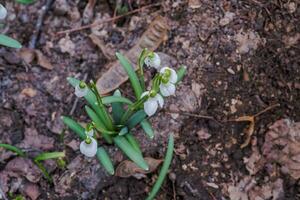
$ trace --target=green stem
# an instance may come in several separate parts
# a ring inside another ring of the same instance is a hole
[[[101,99],[101,97],[98,91],[94,82],[93,81],[90,85],[90,88],[95,95],[96,97],[99,108],[101,109],[104,115],[105,121],[107,124],[109,130],[114,130],[114,128],[112,120],[107,111]]]
[[[121,119],[121,124],[125,124],[125,123],[134,112],[137,109],[148,99],[148,96],[147,95],[137,101],[133,104],[129,106],[129,107],[124,114]]]
[[[150,200],[154,199],[162,184],[168,172],[168,170],[172,160],[174,145],[174,139],[173,134],[170,134],[169,138],[167,151],[165,159],[162,167],[157,180],[148,196],[146,200]]]

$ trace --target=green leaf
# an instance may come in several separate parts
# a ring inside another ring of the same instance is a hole
[[[143,111],[145,110],[140,110],[138,111],[131,116],[128,120],[126,124],[129,130],[133,128],[137,125],[147,117],[147,114]]]
[[[174,139],[173,134],[170,134],[169,138],[167,151],[164,162],[161,169],[157,180],[148,196],[146,200],[150,200],[154,199],[162,184],[168,172],[169,167],[171,163],[173,155],[174,143]]]
[[[123,97],[113,96],[105,96],[107,97],[102,97],[103,104],[104,104],[108,105],[106,104],[117,103],[124,103],[129,105],[133,104],[132,101],[131,101],[128,99]]]
[[[143,91],[136,73],[135,71],[128,60],[122,54],[118,53],[116,53],[116,55],[119,61],[123,67],[124,69],[127,73],[132,86],[136,97],[138,100],[141,96],[142,92]]]
[[[128,132],[128,128],[126,126],[122,128],[118,134],[118,135],[123,136],[121,135],[126,135]]]
[[[53,159],[65,157],[65,152],[44,152],[46,153],[42,153],[35,157],[34,160],[39,162],[40,161],[48,160],[49,159]]]
[[[113,141],[112,140],[111,136],[109,135],[111,132],[106,130],[104,125],[103,123],[98,116],[89,106],[85,106],[85,109],[87,113],[90,118],[95,124],[95,128],[101,133],[103,137],[106,141],[107,143],[112,144]]]
[[[129,132],[129,133],[126,134],[125,137],[127,140],[136,151],[142,155],[142,152],[137,141],[133,135]]]
[[[48,172],[47,170],[42,163],[38,161],[34,161],[34,162],[38,167],[41,171],[44,176],[48,181],[50,183],[54,182],[53,181],[51,176]]]
[[[115,123],[115,124],[119,124],[121,121],[122,115],[123,115],[125,111],[123,107],[123,104],[119,102],[116,102],[112,103],[112,113],[113,119]],[[116,90],[113,95],[115,97],[121,97],[121,92],[118,90]]]
[[[124,136],[116,136],[118,137],[114,137],[113,139],[115,143],[128,157],[129,158],[134,162],[140,167],[145,170],[149,170],[149,167],[147,163],[144,159],[142,155],[137,152],[136,151],[126,139]]]
[[[16,0],[16,2],[23,4],[31,4],[35,2],[37,0]]]
[[[177,70],[177,80],[176,84],[178,84],[183,78],[187,71],[187,67],[186,66],[182,66],[178,69],[180,70]]]
[[[106,123],[105,122],[105,116],[104,111],[100,109],[100,107],[95,103],[97,103],[97,99],[94,93],[89,89],[87,93],[84,97],[88,103],[89,103],[92,108],[97,114],[102,122],[102,124],[104,124],[106,128],[108,128]],[[80,80],[70,77],[67,78],[67,79],[70,84],[75,88],[80,82]]]
[[[114,175],[114,173],[115,173],[113,164],[108,154],[103,147],[99,147],[97,150],[97,151],[96,155],[98,159],[100,162],[110,175]]]
[[[25,155],[25,153],[20,149],[19,148],[12,145],[0,143],[0,147],[4,148],[13,152],[20,156],[24,157]]]
[[[64,116],[61,117],[65,125],[66,125],[73,131],[78,135],[81,140],[85,140],[86,137],[85,130],[81,125],[72,119],[68,117]]]
[[[5,35],[1,34],[0,35],[0,45],[7,46],[5,47],[18,48],[22,48],[22,46],[18,41],[11,38]]]
[[[147,119],[143,119],[145,120],[142,120],[140,124],[143,129],[149,138],[152,139],[154,138],[154,132],[151,125]]]

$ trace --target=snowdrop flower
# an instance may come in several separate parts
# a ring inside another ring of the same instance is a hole
[[[77,97],[81,97],[85,96],[88,92],[88,88],[86,84],[82,81],[77,85],[76,84],[75,90],[75,94]]]
[[[86,156],[89,157],[94,157],[96,155],[97,149],[97,142],[93,137],[87,136],[87,138],[83,141],[81,142],[80,147],[80,152]]]
[[[149,97],[144,103],[144,110],[147,115],[150,116],[154,115],[158,108],[158,106],[163,107],[164,101],[161,95],[157,93],[154,91],[145,91],[141,96],[141,98],[147,95],[149,95]]]
[[[7,11],[5,7],[1,4],[0,5],[0,20],[1,20],[5,19],[7,15]]]
[[[161,76],[162,74],[162,80],[160,86],[159,86],[161,94],[166,97],[169,96],[174,95],[176,90],[175,85],[177,81],[177,75],[176,71],[168,67],[163,67],[160,71]]]
[[[153,52],[154,53],[150,53],[150,55],[145,58],[144,63],[147,65],[145,66],[152,67],[153,67],[158,70],[160,67],[161,62],[160,58],[158,54]]]

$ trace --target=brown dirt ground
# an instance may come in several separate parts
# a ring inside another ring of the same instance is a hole
[[[154,17],[159,14],[168,18],[170,27],[169,38],[158,50],[176,58],[178,63],[188,66],[188,73],[178,88],[176,97],[168,98],[164,110],[151,119],[157,136],[154,141],[147,140],[138,128],[136,132],[141,143],[145,155],[160,159],[164,156],[168,132],[174,132],[176,137],[175,146],[176,150],[169,175],[156,199],[228,199],[227,185],[249,174],[242,159],[251,155],[251,144],[243,149],[239,148],[246,138],[242,133],[247,124],[226,121],[240,116],[254,114],[273,104],[279,103],[279,106],[259,116],[256,121],[254,134],[260,147],[264,141],[264,135],[269,126],[278,119],[289,118],[296,122],[300,120],[300,23],[300,4],[295,1],[296,9],[290,6],[291,1],[278,0],[270,1],[265,0],[225,1],[193,0],[195,1],[165,1],[162,6],[149,9],[126,18],[116,26],[111,22],[103,25],[98,28],[105,31],[104,43],[113,51],[124,51],[134,45]],[[67,164],[71,163],[66,171],[53,166],[54,185],[49,185],[43,178],[35,183],[41,193],[38,199],[144,199],[157,177],[156,173],[150,174],[144,179],[109,177],[95,161],[85,160],[78,150],[74,150],[67,145],[72,141],[76,143],[77,137],[69,131],[65,131],[60,119],[61,115],[69,113],[75,99],[72,89],[67,85],[66,76],[76,76],[83,79],[85,73],[89,79],[97,79],[108,69],[104,65],[111,61],[88,39],[89,29],[70,34],[70,39],[75,45],[73,53],[63,53],[59,44],[60,39],[66,36],[55,36],[56,32],[80,25],[84,23],[75,14],[82,14],[87,1],[68,1],[70,6],[66,11],[57,4],[62,1],[57,0],[45,18],[37,48],[49,59],[53,66],[52,70],[45,69],[34,62],[29,65],[25,64],[15,51],[7,48],[0,48],[0,141],[20,146],[24,140],[26,133],[37,131],[38,135],[47,136],[41,139],[53,142],[47,146],[36,144],[30,147],[40,150],[67,151]],[[27,46],[33,32],[38,13],[45,1],[40,1],[30,6],[21,6],[11,2],[5,2],[10,14],[7,25],[3,30]],[[284,182],[285,199],[300,199],[299,181],[279,173]],[[26,179],[17,175],[6,182],[13,194],[27,194],[24,187],[31,183]],[[95,7],[96,18],[113,15],[112,1],[98,1]],[[7,164],[15,159],[15,156],[1,152],[0,173],[5,174]],[[114,157],[115,165],[126,158],[116,148],[103,144]],[[73,116],[80,121],[86,121],[83,108],[84,102],[80,100]],[[212,116],[218,121],[179,114],[169,114],[170,109],[181,112]],[[24,88],[33,88],[37,93],[32,97],[20,94]],[[121,86],[122,93],[132,95],[127,83]],[[133,8],[154,3],[150,1],[142,1],[133,4]],[[269,176],[264,170],[258,176],[257,183]],[[200,139],[201,133],[210,134],[209,139]],[[235,16],[226,18],[226,13],[231,13]],[[70,178],[72,172],[76,172],[74,178]],[[66,183],[61,182],[62,178],[66,178]]]

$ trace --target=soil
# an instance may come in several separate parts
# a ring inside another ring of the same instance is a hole
[[[1,149],[0,158],[0,181],[2,190],[9,190],[12,197],[20,193],[27,199],[34,199],[33,192],[39,192],[37,199],[145,199],[157,177],[157,171],[147,175],[144,179],[111,177],[101,168],[96,159],[88,160],[81,155],[78,149],[79,141],[73,133],[65,128],[60,120],[60,116],[69,114],[76,98],[73,94],[73,90],[67,83],[66,78],[72,76],[96,80],[108,69],[109,63],[116,59],[107,56],[110,52],[125,51],[132,47],[156,16],[161,15],[167,18],[170,28],[167,39],[157,50],[175,58],[177,62],[176,69],[181,64],[187,65],[187,74],[177,89],[176,96],[166,99],[164,109],[150,120],[155,130],[155,139],[151,142],[138,127],[135,132],[142,146],[144,155],[159,159],[164,158],[168,135],[172,131],[175,136],[175,152],[170,171],[156,199],[184,199],[188,200],[229,199],[228,186],[249,175],[243,160],[251,155],[253,142],[244,148],[240,148],[247,136],[243,133],[248,123],[229,121],[241,116],[253,115],[272,105],[280,104],[257,117],[255,121],[255,129],[251,139],[257,139],[257,147],[262,148],[268,127],[279,119],[288,118],[296,122],[300,121],[300,5],[298,1],[276,0],[272,1],[262,0],[229,1],[217,0],[164,1],[160,6],[152,7],[126,17],[121,20],[103,24],[96,28],[101,30],[106,52],[98,48],[89,38],[90,28],[65,35],[56,35],[57,32],[90,23],[97,19],[105,19],[113,16],[115,4],[111,1],[96,1],[93,17],[81,18],[88,1],[72,1],[56,0],[46,15],[36,47],[50,62],[53,68],[48,70],[36,61],[25,63],[17,50],[0,47],[0,141],[22,147],[31,151],[66,151],[67,168],[61,169],[54,163],[47,163],[55,184],[49,184],[43,177],[34,182],[16,172],[4,179],[10,170],[7,165],[18,157]],[[8,1],[4,3],[9,13],[5,26],[1,31],[19,40],[26,48],[35,30],[35,26],[41,7],[46,4],[44,0],[27,6]],[[284,195],[281,199],[300,199],[300,181],[279,172],[275,176],[283,180]],[[72,117],[82,122],[88,121],[84,111],[84,100],[79,100]],[[102,143],[113,157],[115,167],[126,158],[115,147]],[[254,176],[258,185],[263,185],[265,180],[273,178],[264,169]],[[147,1],[130,2],[129,10],[158,2]],[[131,98],[133,94],[128,83],[121,85],[121,92]],[[71,44],[60,44],[62,38],[71,40]],[[192,116],[192,114],[209,116],[214,119]],[[152,74],[148,70],[147,77]]]

